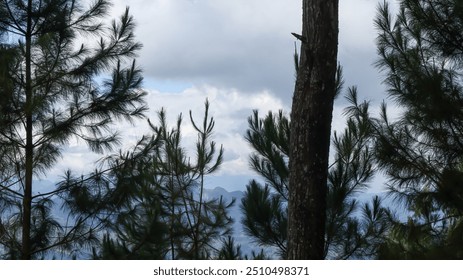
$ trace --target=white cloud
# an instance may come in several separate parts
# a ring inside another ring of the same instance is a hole
[[[201,122],[203,118],[205,100],[208,99],[210,103],[210,116],[214,117],[215,121],[214,140],[218,145],[222,144],[225,150],[225,160],[219,173],[229,175],[250,175],[251,171],[249,170],[248,159],[250,148],[244,139],[244,135],[247,128],[247,119],[252,113],[253,109],[259,110],[263,116],[269,111],[276,111],[282,109],[287,112],[288,110],[280,99],[275,97],[266,91],[247,93],[240,92],[234,89],[221,89],[213,87],[209,85],[205,85],[198,87],[192,87],[187,89],[180,93],[166,93],[150,90],[148,97],[148,102],[151,108],[150,119],[155,121],[157,111],[163,106],[166,111],[169,123],[174,124],[178,115],[183,114],[184,125],[182,130],[185,143],[191,150],[196,139],[196,134],[190,123],[189,116],[189,112],[191,109],[193,117],[196,122]],[[124,131],[132,130],[129,128]]]
[[[272,94],[279,97],[286,105],[290,105],[294,84],[294,70],[292,57],[295,39],[289,33],[301,31],[302,1],[272,0],[133,0],[129,1],[115,0],[114,14],[119,14],[128,5],[137,23],[136,33],[138,38],[144,45],[139,60],[147,79],[158,84],[166,82],[193,85],[208,84],[218,88],[234,88],[239,91],[256,92],[267,90]],[[361,96],[369,96],[380,100],[384,91],[380,85],[381,81],[378,71],[372,66],[376,59],[375,37],[376,33],[373,22],[379,0],[349,0],[340,2],[340,12],[339,59],[345,70],[346,84],[359,86]]]
[[[127,4],[137,23],[136,36],[144,46],[137,61],[144,70],[149,93],[147,100],[151,109],[149,116],[152,121],[156,122],[156,111],[165,107],[170,125],[174,125],[178,114],[182,112],[184,120],[183,134],[186,144],[192,146],[196,136],[189,122],[188,114],[191,109],[196,119],[201,119],[206,98],[211,102],[211,114],[216,120],[215,141],[225,147],[225,160],[220,176],[252,176],[247,160],[250,149],[243,137],[247,124],[247,117],[251,115],[253,109],[260,109],[262,117],[270,110],[282,109],[289,112],[294,83],[294,70],[292,57],[295,39],[291,36],[291,32],[299,33],[301,28],[301,1],[273,0],[134,0],[128,1],[116,0],[113,10],[114,17],[120,15]],[[385,96],[377,70],[372,65],[377,57],[374,42],[376,34],[373,24],[377,3],[383,1],[359,0],[342,0],[340,4],[340,28],[339,59],[344,68],[346,86],[359,85],[359,99],[367,98],[379,102]],[[136,140],[148,131],[147,121],[138,121],[135,126],[121,124],[117,126],[124,134],[124,149],[134,144]],[[84,168],[89,166],[83,153],[67,151],[65,155],[67,165],[73,168]],[[344,119],[340,113],[346,101],[336,102],[332,128],[342,132]]]
[[[339,12],[340,30],[339,39],[341,43],[340,48],[358,51],[376,52],[374,42],[376,35],[376,31],[373,23],[376,13],[377,6],[379,1],[363,0],[349,0],[347,1],[340,1],[340,14]]]
[[[122,7],[128,4],[137,22],[137,36],[144,46],[139,59],[147,77],[161,80],[166,79],[193,82],[199,84],[206,83],[218,87],[228,87],[253,91],[267,89],[280,96],[287,96],[289,101],[292,92],[293,72],[292,58],[294,38],[289,33],[300,31],[300,5],[297,1],[277,0],[269,2],[265,0],[236,0],[232,1],[206,0],[191,1],[183,0],[140,1],[116,1],[116,11],[120,11]]]
[[[207,98],[210,103],[210,111],[209,115],[215,119],[214,140],[218,145],[223,145],[225,151],[223,164],[216,176],[240,177],[231,181],[243,183],[243,179],[254,175],[249,168],[248,159],[250,148],[244,139],[244,135],[247,128],[247,118],[251,115],[253,110],[258,109],[263,116],[269,111],[276,111],[282,109],[288,111],[283,102],[266,91],[245,93],[232,89],[221,89],[208,85],[190,87],[180,92],[172,93],[149,90],[147,100],[150,110],[147,116],[154,125],[158,123],[157,113],[164,107],[168,123],[173,128],[180,113],[183,117],[182,134],[183,145],[188,149],[190,157],[194,157],[194,146],[197,136],[190,122],[189,113],[191,109],[194,120],[198,123],[202,122],[204,114],[204,104]],[[48,177],[55,178],[63,175],[65,170],[69,169],[78,174],[92,171],[95,167],[95,163],[101,156],[90,152],[83,142],[73,141],[64,150],[62,159],[49,173]],[[138,120],[131,124],[126,122],[118,123],[114,128],[121,132],[123,150],[130,149],[143,135],[151,133],[146,120]],[[240,187],[244,188],[244,184]]]

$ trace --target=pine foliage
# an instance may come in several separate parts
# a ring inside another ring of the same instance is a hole
[[[376,154],[379,165],[388,175],[390,192],[410,213],[409,218],[398,217],[395,221],[387,243],[382,246],[380,258],[429,259],[462,258],[462,188],[462,161],[463,101],[462,78],[463,39],[462,35],[463,17],[463,5],[461,1],[434,1],[426,0],[416,1],[402,0],[397,16],[393,18],[387,2],[380,6],[376,22],[379,33],[377,44],[380,57],[378,65],[386,74],[385,82],[390,97],[403,109],[396,120],[392,121],[384,104],[378,132]]]
[[[182,143],[182,116],[179,117],[174,127],[170,128],[166,120],[166,112],[162,109],[158,115],[158,125],[150,124],[152,135],[143,138],[133,152],[114,156],[108,159],[114,165],[124,167],[115,169],[112,184],[115,194],[122,199],[113,218],[107,229],[107,234],[98,250],[95,250],[94,257],[106,259],[195,259],[226,258],[232,256],[219,248],[223,237],[230,235],[232,219],[228,214],[228,210],[235,201],[226,201],[222,198],[207,198],[204,192],[206,176],[216,172],[222,163],[223,155],[223,147],[218,148],[212,138],[215,121],[209,114],[209,104],[206,100],[203,122],[201,126],[196,123],[190,111],[190,121],[197,134],[197,141],[195,147],[195,156],[189,157]]]
[[[367,189],[369,181],[374,177],[373,162],[373,129],[369,118],[368,103],[358,104],[356,89],[351,88],[347,97],[351,105],[345,110],[348,119],[346,130],[340,135],[334,132],[333,143],[335,158],[329,169],[325,237],[326,242],[325,253],[325,258],[334,259],[347,259],[370,258],[376,255],[378,247],[387,228],[388,218],[388,212],[381,204],[381,199],[377,197],[367,203],[362,203],[357,199],[358,194]],[[242,222],[247,233],[256,243],[269,249],[280,258],[285,258],[287,247],[287,215],[288,171],[289,131],[290,121],[281,111],[276,115],[271,112],[262,120],[256,112],[249,119],[249,128],[246,135],[246,139],[255,150],[250,157],[251,168],[259,174],[264,181],[264,185],[254,180],[249,183],[241,205],[244,217]],[[341,90],[342,83],[338,82],[338,90]]]
[[[2,100],[0,104],[0,151],[2,155],[1,165],[10,167],[1,169],[0,184],[0,226],[1,230],[0,253],[2,258],[33,258],[50,257],[60,250],[71,256],[75,248],[94,242],[92,225],[88,223],[90,212],[97,210],[90,205],[85,216],[74,216],[64,224],[58,222],[51,211],[58,195],[72,192],[77,196],[72,207],[84,208],[89,205],[78,186],[87,182],[64,185],[50,186],[44,194],[34,189],[34,181],[57,163],[61,156],[63,148],[74,138],[86,142],[91,150],[99,153],[113,149],[119,142],[118,134],[111,125],[116,120],[142,117],[146,109],[143,99],[145,94],[140,88],[142,80],[141,72],[133,59],[141,46],[134,38],[134,21],[127,9],[120,18],[108,25],[103,22],[111,3],[106,0],[88,1],[70,0],[19,1],[6,0],[0,2],[0,76]],[[93,180],[96,184],[99,176],[94,176]],[[64,207],[70,205],[66,201]]]

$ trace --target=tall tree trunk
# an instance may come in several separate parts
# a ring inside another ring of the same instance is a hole
[[[32,0],[28,0],[27,21],[27,27],[25,39],[25,51],[26,83],[25,87],[26,95],[26,104],[25,108],[26,122],[25,128],[26,132],[25,161],[25,182],[24,186],[23,209],[22,217],[23,221],[22,230],[22,253],[21,258],[26,260],[31,259],[31,238],[30,240],[31,228],[32,188],[33,168],[33,132],[32,109],[32,100],[33,96],[32,85],[32,71],[31,67],[32,63],[32,55],[31,51],[32,39]]]
[[[290,190],[288,205],[288,259],[324,259],[327,181],[330,139],[333,104],[335,92],[335,77],[337,65],[338,25],[338,0],[303,0],[303,15],[302,36],[297,36],[302,41],[299,65],[292,106],[291,116],[290,153],[290,176],[289,180]]]

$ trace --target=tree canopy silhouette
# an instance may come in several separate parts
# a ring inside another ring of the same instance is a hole
[[[133,59],[141,46],[134,38],[134,21],[127,9],[119,19],[106,24],[105,19],[111,4],[108,0],[97,0],[92,2],[76,0],[46,0],[40,1],[6,0],[0,2],[0,25],[1,55],[0,79],[7,79],[8,83],[1,83],[2,100],[0,109],[2,113],[0,124],[0,144],[2,155],[2,164],[10,167],[1,170],[0,193],[0,232],[1,256],[5,258],[18,258],[27,259],[43,257],[52,250],[65,249],[72,252],[72,247],[92,241],[92,227],[87,224],[90,213],[84,216],[74,216],[67,221],[75,223],[63,225],[57,222],[51,212],[54,202],[53,197],[69,192],[70,188],[52,187],[40,192],[34,188],[34,181],[57,163],[66,144],[73,138],[85,141],[93,152],[102,152],[114,148],[119,142],[118,134],[111,125],[116,120],[142,117],[146,109],[143,99],[144,93],[140,87],[142,81],[141,72]]]
[[[410,259],[423,259],[462,258],[463,225],[462,221],[463,199],[462,193],[463,175],[462,165],[463,161],[463,89],[462,84],[463,32],[463,1],[423,0],[419,1],[401,0],[398,14],[394,17],[386,1],[380,6],[375,24],[378,30],[377,46],[380,57],[377,64],[386,75],[385,82],[390,97],[403,109],[395,120],[391,120],[384,104],[381,117],[377,122],[377,135],[376,154],[378,165],[387,175],[390,193],[404,206],[409,218],[397,217],[387,239],[380,252],[379,258]]]

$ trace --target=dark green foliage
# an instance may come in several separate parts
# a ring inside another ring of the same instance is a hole
[[[221,260],[239,260],[243,259],[243,256],[241,251],[241,247],[240,245],[236,245],[234,239],[230,236],[228,236],[228,238],[223,240],[223,245],[218,254],[218,259]]]
[[[270,112],[265,119],[260,119],[257,111],[254,112],[253,116],[248,119],[249,128],[245,137],[247,141],[251,144],[254,150],[250,157],[250,162],[251,168],[264,178],[266,185],[264,186],[254,180],[249,183],[241,204],[242,211],[245,214],[242,222],[245,230],[258,244],[266,246],[273,246],[278,248],[278,254],[283,258],[285,257],[287,248],[286,247],[287,218],[286,207],[288,196],[288,186],[289,172],[288,165],[289,143],[289,121],[284,115],[282,111],[275,115]]]
[[[450,259],[463,257],[462,230],[462,218],[463,202],[462,198],[463,126],[463,90],[461,80],[463,74],[461,64],[463,56],[463,1],[433,1],[427,0],[415,1],[403,0],[397,15],[394,19],[386,2],[380,6],[376,22],[379,33],[377,44],[380,57],[378,65],[387,75],[385,80],[389,94],[402,109],[395,121],[391,121],[384,105],[382,112],[381,119],[377,121],[377,132],[376,155],[379,165],[388,175],[390,193],[411,213],[407,220],[402,217],[395,218],[388,240],[381,248],[380,258],[409,259]]]
[[[221,251],[218,247],[223,236],[229,234],[232,221],[227,212],[235,201],[226,202],[222,198],[206,199],[204,195],[204,187],[206,176],[216,171],[222,162],[223,148],[217,149],[215,142],[211,139],[215,122],[209,115],[209,104],[207,101],[202,126],[198,126],[190,113],[192,125],[198,134],[195,157],[188,157],[186,149],[182,145],[181,129],[182,121],[181,115],[173,129],[167,126],[165,110],[159,111],[159,126],[150,123],[153,135],[142,139],[132,153],[126,155],[122,154],[109,158],[110,165],[119,167],[112,169],[113,179],[110,183],[113,187],[113,197],[108,201],[113,201],[117,211],[108,226],[108,232],[99,249],[94,254],[94,258],[113,259],[190,259],[230,258],[230,244]]]
[[[374,175],[372,143],[373,130],[368,111],[368,103],[357,104],[356,89],[352,87],[349,91],[348,100],[352,105],[345,110],[348,118],[346,129],[340,137],[336,132],[333,137],[333,146],[335,153],[335,158],[329,169],[327,203],[327,223],[325,233],[326,246],[324,257],[334,259],[359,258],[370,258],[375,255],[379,243],[386,229],[388,212],[381,206],[380,199],[376,198],[370,203],[360,203],[356,196],[368,187],[368,183]],[[244,214],[243,225],[248,234],[257,244],[275,249],[278,256],[284,258],[287,250],[287,204],[288,182],[289,120],[280,112],[276,116],[270,112],[264,119],[260,119],[256,111],[253,116],[249,118],[249,128],[246,138],[255,151],[250,158],[251,167],[265,180],[266,185],[262,185],[254,180],[249,183],[241,205]]]
[[[217,256],[217,260],[249,260],[247,259],[254,260],[267,260],[271,259],[265,254],[263,249],[260,250],[259,253],[252,251],[250,256],[246,255],[243,255],[240,245],[236,244],[234,238],[230,236],[226,237],[228,238],[222,240],[222,246]]]
[[[368,188],[368,184],[375,174],[373,165],[374,155],[372,148],[373,140],[373,128],[370,122],[367,102],[358,105],[356,87],[349,89],[347,99],[351,105],[345,109],[347,117],[347,125],[341,137],[335,131],[333,137],[334,162],[330,165],[328,179],[327,212],[326,240],[327,244],[325,253],[328,258],[342,259],[351,258],[371,258],[375,254],[378,241],[386,229],[386,216],[387,212],[381,205],[381,200],[377,197],[373,199],[371,203],[361,203],[357,196]]]
[[[247,185],[247,189],[241,203],[241,209],[245,215],[242,221],[246,233],[254,239],[256,243],[262,246],[272,246],[278,248],[278,253],[283,259],[287,249],[286,245],[287,231],[286,200],[282,198],[282,196],[272,192],[267,185],[263,186],[253,180]]]
[[[16,59],[18,55],[16,49],[6,45],[0,44],[0,94],[2,98],[0,102],[0,113],[1,111],[0,119],[0,123],[3,127],[8,121],[8,116],[13,109],[10,103],[12,100],[14,88],[13,82],[11,78],[11,70],[15,68]]]
[[[245,137],[252,146],[255,151],[250,155],[250,164],[252,169],[265,178],[265,181],[283,198],[287,201],[288,191],[288,181],[289,171],[288,166],[289,140],[289,120],[284,116],[282,111],[278,111],[278,115],[274,115],[271,111],[265,119],[259,119],[258,111],[254,111],[253,116],[248,119],[249,128]]]
[[[35,180],[54,166],[61,157],[63,148],[72,139],[79,139],[87,143],[92,151],[101,152],[114,148],[119,142],[118,134],[111,125],[116,120],[142,117],[146,108],[143,101],[144,93],[140,88],[142,80],[140,70],[132,60],[141,45],[134,41],[134,21],[127,11],[110,25],[102,24],[111,2],[104,0],[99,0],[91,2],[74,0],[20,1],[6,0],[0,2],[0,92],[2,96],[0,103],[0,136],[1,168],[0,180],[0,226],[2,233],[0,244],[1,258],[21,258],[25,259],[58,256],[62,253],[66,257],[74,255],[74,250],[95,241],[94,234],[100,223],[94,223],[95,214],[102,209],[101,204],[87,199],[89,189],[84,185],[95,184],[103,189],[91,188],[104,197],[106,186],[100,185],[102,173],[97,172],[85,180],[66,175],[65,183],[49,187],[40,193],[35,188]],[[56,221],[50,210],[58,203],[57,196],[66,198],[63,207],[72,216],[66,221]]]

